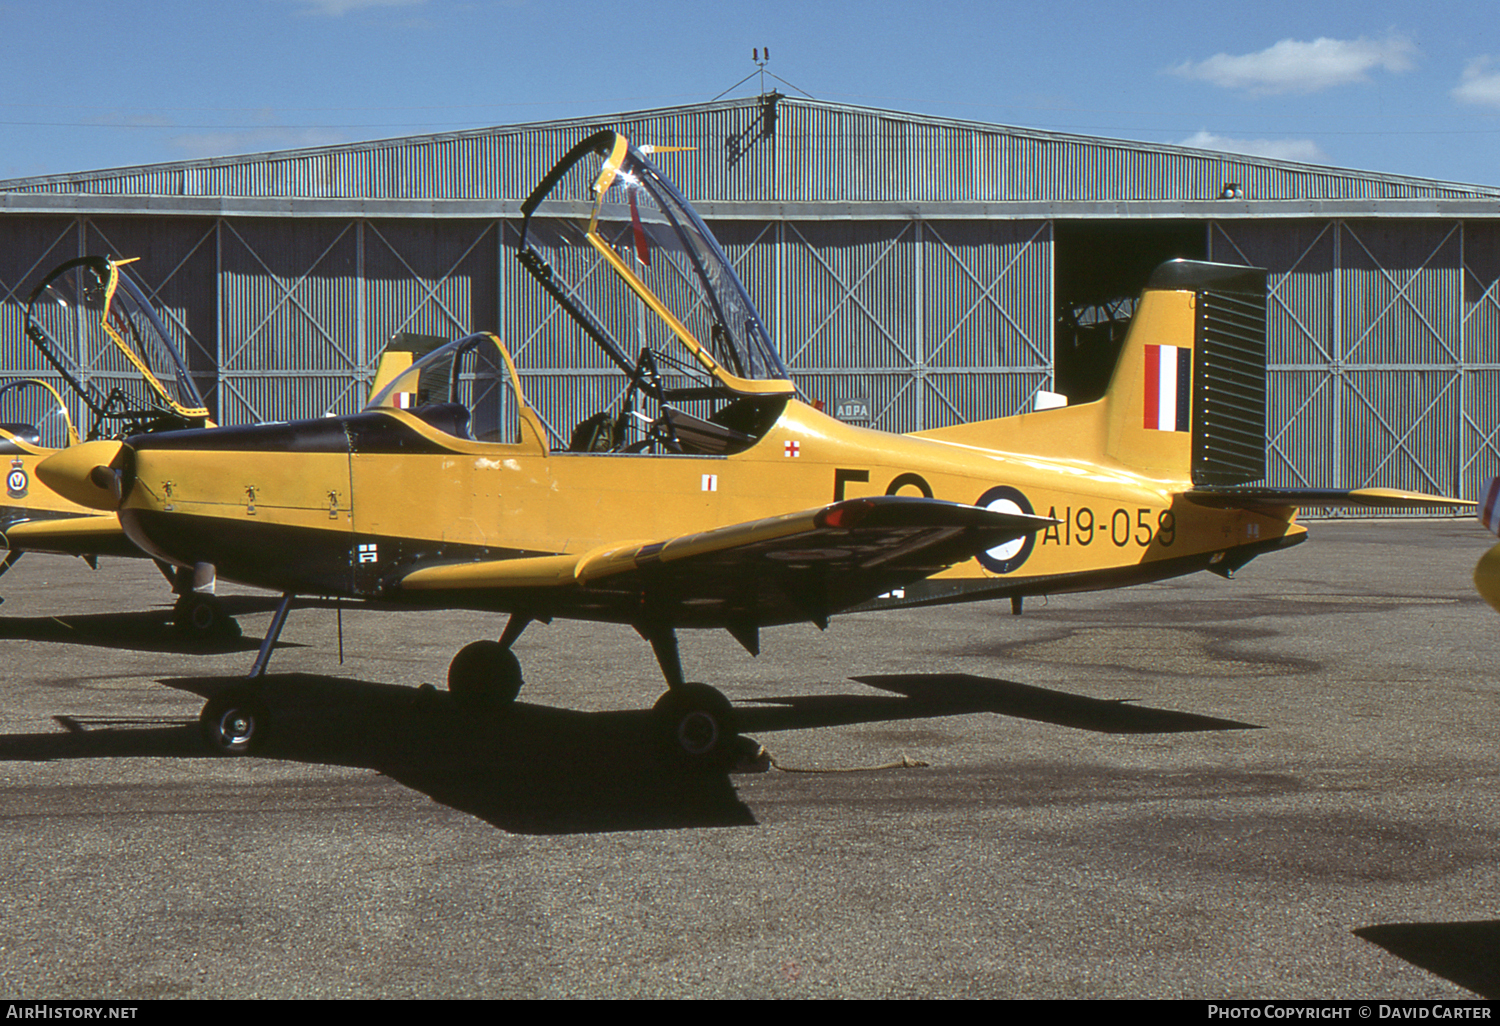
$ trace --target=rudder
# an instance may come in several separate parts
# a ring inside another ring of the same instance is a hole
[[[1133,469],[1203,485],[1223,486],[1259,480],[1265,476],[1266,369],[1266,273],[1263,269],[1175,259],[1159,266],[1149,278],[1105,397],[1108,454]]]

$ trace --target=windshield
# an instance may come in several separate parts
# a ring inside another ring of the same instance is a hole
[[[31,446],[52,449],[63,448],[78,441],[62,398],[51,385],[38,379],[21,379],[0,384],[0,440],[7,434]],[[0,451],[11,451],[1,441]]]
[[[206,422],[209,414],[168,331],[139,286],[121,268],[122,263],[99,257],[86,257],[68,261],[52,271],[30,295],[26,312],[26,333],[49,364],[81,398],[95,420],[90,436],[131,433],[157,426],[184,426]]]
[[[664,393],[687,388],[694,395],[674,398],[704,398],[706,389],[728,396],[792,394],[791,379],[731,263],[697,214],[643,153],[617,132],[600,132],[574,147],[547,176],[523,205],[522,263],[624,372],[640,380],[646,361],[665,378]],[[532,218],[541,203],[569,201],[589,211],[587,222],[571,218]]]
[[[451,436],[486,442],[512,444],[520,441],[520,403],[514,389],[510,366],[497,338],[487,333],[478,333],[450,342],[419,359],[377,392],[365,407],[366,412],[382,409],[402,409]]]

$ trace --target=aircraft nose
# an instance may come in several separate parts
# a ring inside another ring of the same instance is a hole
[[[100,440],[69,447],[43,460],[36,468],[36,473],[43,483],[67,499],[87,507],[110,512],[118,510],[133,484],[134,451],[122,441]]]

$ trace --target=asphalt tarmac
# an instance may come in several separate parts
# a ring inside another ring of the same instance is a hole
[[[206,755],[195,722],[204,698],[247,672],[274,603],[264,594],[227,588],[246,635],[238,644],[193,644],[167,626],[171,595],[151,564],[28,556],[0,581],[0,655],[6,668],[0,727],[0,994],[7,998],[436,997],[833,997],[1470,999],[1500,993],[1500,618],[1476,597],[1469,576],[1492,539],[1473,521],[1315,522],[1308,544],[1252,562],[1230,582],[1208,574],[1122,591],[1031,600],[1020,618],[1004,603],[838,617],[826,634],[804,625],[766,631],[758,659],[721,632],[683,635],[686,673],[722,688],[776,764],[765,771],[690,777],[663,762],[651,740],[648,710],[663,687],[648,645],[628,628],[559,622],[531,626],[515,646],[528,680],[516,708],[497,716],[460,715],[442,691],[448,658],[467,641],[499,635],[500,619],[474,613],[342,612],[322,607],[294,610],[266,681],[273,719],[263,754],[239,759]]]

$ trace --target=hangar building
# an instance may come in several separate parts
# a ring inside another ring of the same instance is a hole
[[[287,419],[356,409],[383,347],[399,333],[446,337],[497,329],[516,356],[528,397],[561,443],[584,410],[598,409],[621,384],[603,357],[558,334],[513,257],[520,202],[566,148],[597,128],[618,128],[638,142],[694,148],[660,155],[660,164],[704,216],[738,266],[800,388],[840,415],[901,432],[1025,411],[1043,388],[1083,401],[1098,394],[1135,295],[1153,265],[1174,255],[1256,265],[1270,270],[1268,483],[1280,486],[1395,486],[1472,497],[1481,478],[1500,473],[1500,189],[845,106],[772,94],[660,110],[0,182],[0,377],[47,374],[21,334],[22,304],[41,274],[66,258],[89,253],[143,258],[133,271],[191,340],[194,372],[222,424]]]

